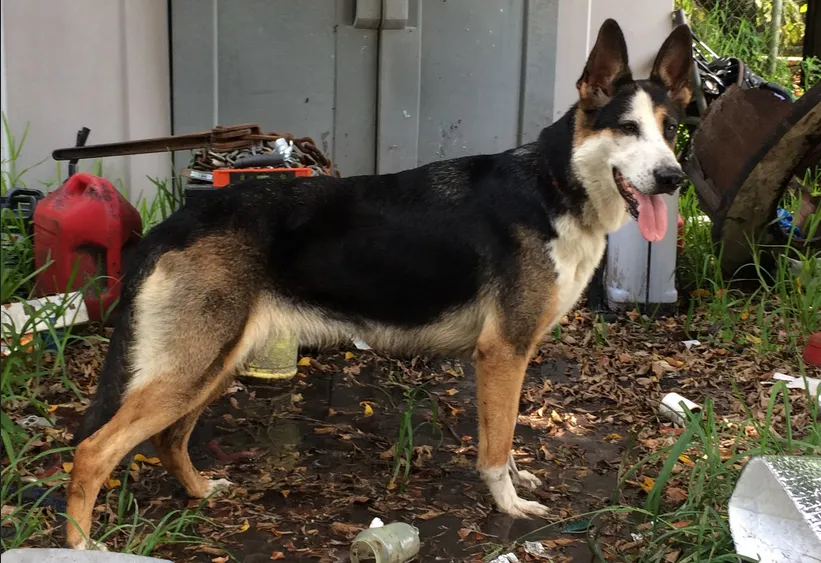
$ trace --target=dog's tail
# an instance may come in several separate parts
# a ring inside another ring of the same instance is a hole
[[[149,234],[137,246],[129,260],[122,282],[113,333],[103,365],[98,377],[97,388],[90,405],[86,411],[78,429],[75,433],[71,443],[75,447],[102,427],[115,415],[121,404],[121,398],[130,379],[129,358],[134,339],[134,300],[141,284],[150,274],[165,249]]]
[[[132,329],[130,321],[130,312],[121,300],[119,304],[120,309],[108,350],[102,369],[98,376],[97,389],[77,431],[76,431],[71,445],[76,446],[99,429],[111,419],[119,408],[124,389],[128,382],[128,354],[132,338]]]

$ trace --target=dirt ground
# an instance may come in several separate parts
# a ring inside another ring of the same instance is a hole
[[[619,471],[628,452],[634,457],[673,443],[677,430],[656,415],[661,395],[674,390],[699,403],[711,396],[723,417],[743,413],[736,392],[749,404],[765,407],[768,389],[760,384],[775,370],[791,370],[789,354],[760,356],[748,345],[728,349],[705,342],[688,350],[683,344],[683,317],[603,325],[584,312],[575,312],[563,323],[560,338],[550,336],[530,365],[521,399],[514,449],[519,466],[536,474],[545,484],[539,491],[519,493],[551,507],[551,520],[514,520],[497,512],[475,468],[477,438],[474,382],[471,366],[442,359],[396,360],[353,348],[321,353],[306,352],[297,376],[285,382],[243,378],[205,412],[191,437],[190,450],[195,466],[214,478],[228,478],[236,485],[227,495],[208,499],[201,513],[217,525],[200,524],[195,531],[209,543],[160,549],[155,555],[178,561],[224,562],[228,552],[241,562],[284,561],[347,562],[351,539],[375,517],[414,524],[421,533],[420,561],[479,561],[491,552],[506,553],[514,542],[539,540],[554,563],[597,561],[588,546],[584,514],[617,503],[640,505],[646,495],[638,482],[618,488]],[[149,520],[156,522],[170,511],[199,505],[159,466],[149,443],[133,450],[141,455],[129,469],[128,486]],[[58,442],[74,428],[88,399],[79,402],[53,382],[39,395],[57,408],[54,435]],[[81,393],[89,395],[105,349],[84,344],[69,354],[68,372]],[[401,423],[410,412],[413,427],[411,463],[407,480],[402,466],[394,480],[394,453]],[[628,526],[610,526],[599,538],[602,545],[630,544]],[[794,396],[795,427],[806,422],[806,399]],[[37,537],[37,545],[61,545],[63,523],[48,537]],[[101,494],[97,520],[117,502],[110,499],[107,507]],[[521,561],[538,561],[519,546],[516,553]],[[113,477],[122,479],[127,469],[124,463]],[[62,489],[52,495],[59,505]]]
[[[361,353],[347,362],[342,354],[321,357],[320,369],[293,381],[276,383],[242,380],[242,387],[213,406],[192,435],[192,457],[198,467],[234,481],[238,487],[226,498],[212,500],[208,516],[233,525],[249,523],[249,529],[225,538],[228,548],[240,562],[266,561],[278,551],[288,560],[345,561],[352,537],[378,515],[384,522],[401,521],[413,524],[421,533],[420,561],[477,561],[495,546],[522,538],[533,540],[558,540],[556,554],[563,553],[577,563],[591,560],[587,546],[577,535],[561,534],[561,527],[540,531],[546,522],[515,520],[496,512],[474,468],[476,452],[476,412],[472,372],[449,363],[411,366],[374,357],[360,365]],[[532,365],[527,382],[526,400],[517,433],[515,452],[519,464],[539,476],[546,485],[534,495],[553,509],[557,520],[606,506],[616,484],[622,438],[612,437],[626,431],[618,424],[593,425],[584,411],[601,412],[604,405],[593,402],[564,419],[559,413],[563,397],[545,391],[552,381],[579,382],[578,368],[564,361]],[[410,379],[425,386],[438,403],[438,428],[425,423],[433,419],[429,399],[413,411],[414,436],[413,467],[407,482],[390,486],[393,467],[392,449],[407,403],[403,392]],[[157,469],[135,487],[147,501],[168,497],[168,507],[185,505],[183,489]],[[215,437],[228,454],[241,450],[260,455],[222,464],[213,449]],[[373,414],[366,417],[364,402]]]

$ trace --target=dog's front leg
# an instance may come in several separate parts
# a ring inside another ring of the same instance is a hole
[[[511,478],[511,452],[521,390],[528,361],[527,354],[517,353],[515,347],[500,337],[498,331],[484,331],[477,344],[475,356],[476,362],[479,433],[478,469],[487,485],[499,510],[514,517],[547,516],[548,508],[536,502],[523,499],[518,496]],[[517,468],[517,482],[520,475]]]

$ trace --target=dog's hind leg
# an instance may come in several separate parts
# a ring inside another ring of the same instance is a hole
[[[68,490],[68,510],[67,543],[71,548],[80,549],[86,548],[91,525],[92,511],[101,486],[122,458],[142,441],[161,431],[178,419],[180,415],[179,404],[175,391],[159,385],[145,387],[129,394],[112,419],[78,446],[74,458],[74,465]]]
[[[477,467],[486,483],[499,510],[514,517],[543,516],[548,515],[549,509],[537,502],[525,500],[518,496],[511,477],[511,453],[520,395],[528,361],[528,354],[519,352],[515,346],[504,339],[498,327],[491,323],[483,330],[478,340],[475,353],[476,360],[477,390],[479,421],[479,446]],[[521,473],[516,469],[517,481],[522,477]]]
[[[267,333],[266,317],[251,319],[252,304],[256,296],[252,288],[245,292],[236,292],[237,277],[244,274],[233,261],[236,255],[225,240],[200,242],[183,252],[168,252],[159,259],[153,271],[145,278],[133,299],[130,323],[112,337],[112,344],[118,337],[128,340],[110,348],[106,363],[127,370],[123,383],[115,384],[121,396],[115,413],[77,446],[68,497],[68,516],[67,543],[74,548],[85,547],[91,524],[93,508],[101,485],[122,458],[141,442],[174,427],[159,441],[171,447],[160,451],[169,470],[179,476],[187,488],[198,494],[212,485],[201,479],[191,464],[184,447],[198,416],[209,402],[217,397],[233,377],[237,366]]]
[[[185,489],[188,495],[194,498],[202,498],[230,487],[231,482],[226,479],[210,480],[200,475],[192,463],[188,450],[189,439],[198,419],[207,406],[221,395],[224,386],[220,386],[216,392],[206,400],[204,404],[186,415],[161,432],[152,437],[152,443],[155,448],[164,468],[178,479]]]

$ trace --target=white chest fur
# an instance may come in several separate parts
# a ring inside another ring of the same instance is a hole
[[[561,216],[555,223],[558,237],[549,243],[547,251],[554,264],[557,277],[555,290],[557,294],[556,301],[557,310],[549,328],[553,327],[561,318],[576,305],[587,286],[597,266],[601,260],[606,246],[606,231],[595,232],[582,228],[576,219]]]

